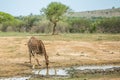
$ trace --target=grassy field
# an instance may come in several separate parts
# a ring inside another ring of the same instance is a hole
[[[107,41],[120,41],[120,34],[98,34],[100,33],[89,34],[85,33],[85,34],[80,33],[76,33],[72,34],[73,33],[66,34],[68,33],[64,34],[54,35],[54,36],[50,34],[40,34],[42,33],[39,34],[35,33],[37,34],[33,33],[35,34],[29,33],[25,33],[11,32],[0,32],[0,37],[10,37],[15,36],[13,37],[17,36],[15,37],[21,37],[34,36],[38,36],[40,39],[45,40],[51,41],[52,40],[71,40],[75,41],[73,40],[84,41],[102,41],[100,40],[104,41],[102,40]]]
[[[120,54],[119,56],[120,50],[120,34],[61,34],[57,35],[45,34],[37,34],[23,33],[9,32],[5,32],[7,33],[0,32],[0,55],[0,77],[19,76],[23,76],[32,74],[31,64],[25,63],[26,62],[29,60],[28,56],[28,52],[27,45],[25,45],[28,41],[31,36],[34,36],[43,41],[45,45],[47,53],[49,56],[50,63],[49,67],[63,67],[77,65],[93,65],[112,64],[116,64],[116,65],[120,64]],[[42,65],[40,68],[45,68],[44,57],[38,56],[40,57],[39,60]]]

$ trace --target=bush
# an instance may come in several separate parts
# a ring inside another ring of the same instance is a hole
[[[56,29],[57,32],[62,33],[69,33],[69,27],[70,25],[66,22],[64,22],[60,21],[62,22],[58,22]]]
[[[75,18],[68,20],[68,21],[71,26],[69,29],[70,32],[73,33],[80,33],[89,32],[91,21],[87,19],[79,18]]]
[[[98,26],[97,29],[98,32],[107,33],[120,33],[120,18],[118,17],[115,17],[111,18],[105,18],[101,20],[100,24],[96,25]]]
[[[51,32],[50,23],[47,21],[42,21],[35,23],[34,26],[33,25],[30,32],[41,33],[50,33]]]

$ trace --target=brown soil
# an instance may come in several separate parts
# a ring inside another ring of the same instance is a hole
[[[49,56],[50,63],[49,67],[60,67],[76,65],[93,65],[112,64],[120,64],[120,41],[56,41],[45,41],[43,40],[44,43],[46,48],[47,53]],[[29,59],[28,53],[28,49],[26,44],[28,40],[31,37],[0,37],[0,77],[12,76],[21,75],[26,75],[31,74],[32,71],[31,67],[33,67],[28,63],[26,63]],[[39,60],[42,66],[38,68],[42,68],[45,67],[45,63],[44,57],[40,56],[39,55]]]

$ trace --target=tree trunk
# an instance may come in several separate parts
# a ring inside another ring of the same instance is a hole
[[[53,28],[53,32],[52,35],[55,35],[56,29],[56,24],[58,23],[52,23],[54,24]]]

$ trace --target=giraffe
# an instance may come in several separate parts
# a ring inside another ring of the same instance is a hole
[[[29,61],[31,64],[31,58],[32,56],[40,67],[41,65],[39,63],[37,56],[40,55],[44,55],[45,59],[46,67],[48,72],[48,67],[49,63],[48,56],[46,52],[46,50],[43,42],[42,41],[37,39],[38,38],[32,37],[29,39],[27,46],[28,44],[29,56]],[[34,63],[32,66],[33,70],[35,67]]]

